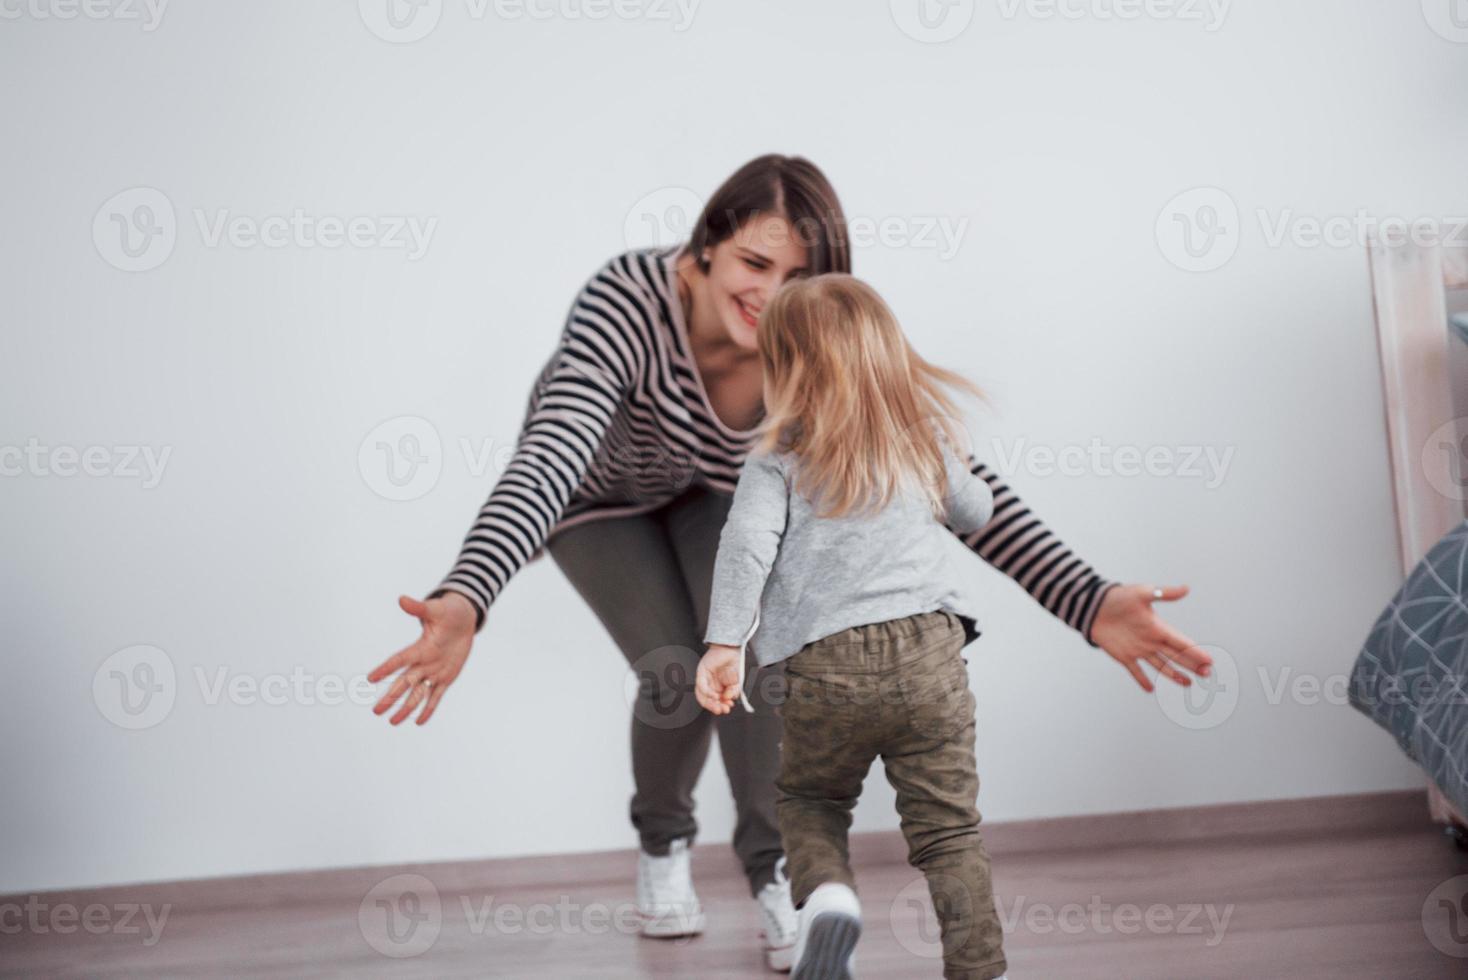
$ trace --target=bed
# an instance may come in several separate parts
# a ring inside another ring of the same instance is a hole
[[[1445,224],[1442,244],[1377,237],[1368,248],[1401,567],[1405,580],[1374,623],[1353,668],[1349,688],[1350,704],[1389,732],[1408,756],[1422,766],[1427,778],[1430,815],[1465,845],[1468,839],[1468,698],[1463,680],[1468,674],[1468,243]]]

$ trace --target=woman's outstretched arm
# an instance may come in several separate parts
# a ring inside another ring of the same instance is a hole
[[[535,556],[589,469],[618,408],[645,363],[639,340],[646,330],[634,322],[640,310],[632,284],[610,262],[589,281],[574,302],[558,345],[538,377],[515,453],[467,532],[452,569],[425,601],[401,596],[399,606],[422,622],[422,637],[383,662],[368,675],[372,683],[401,670],[400,676],[373,709],[379,715],[389,710],[405,692],[409,696],[391,720],[396,725],[427,701],[417,723],[426,723],[466,660],[475,634],[483,627],[487,610],[514,574]]]
[[[583,479],[624,396],[634,382],[645,356],[639,350],[645,328],[633,324],[642,307],[627,292],[635,287],[613,269],[605,268],[586,285],[574,304],[558,348],[537,381],[537,393],[519,437],[515,453],[467,532],[454,566],[429,598],[453,591],[468,599],[476,612],[476,632],[482,628],[486,612],[514,574],[535,556]]]
[[[1012,578],[1050,612],[1081,633],[1089,645],[1100,648],[1122,665],[1145,692],[1154,688],[1139,665],[1145,660],[1160,674],[1183,686],[1191,683],[1186,670],[1208,677],[1212,659],[1185,635],[1168,625],[1152,608],[1153,601],[1178,601],[1189,592],[1186,586],[1159,587],[1116,582],[1103,578],[1061,541],[988,466],[968,452],[968,470],[987,484],[993,496],[993,516],[978,530],[955,534],[988,563]]]
[[[1088,643],[1096,647],[1090,628],[1107,590],[1119,584],[1101,577],[1091,566],[1072,552],[989,466],[968,453],[968,470],[986,483],[993,497],[993,514],[981,529],[957,534],[961,540],[987,562],[1014,580],[1048,611],[1081,633]]]

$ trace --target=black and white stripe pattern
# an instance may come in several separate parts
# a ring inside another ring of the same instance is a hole
[[[451,590],[464,594],[474,606],[482,629],[486,611],[518,569],[541,556],[546,541],[559,530],[587,521],[655,510],[694,484],[732,496],[745,458],[758,433],[730,429],[713,413],[696,371],[673,278],[675,249],[630,251],[612,259],[591,277],[574,301],[558,343],[532,388],[516,450],[465,538],[456,563],[431,596]],[[995,516],[982,530],[961,537],[964,543],[1091,642],[1090,626],[1105,590],[1111,586],[1065,546],[986,465],[970,457],[970,469],[989,484],[995,500]]]
[[[979,531],[960,535],[960,540],[991,565],[1013,579],[1045,608],[1081,633],[1091,645],[1096,646],[1091,637],[1091,625],[1106,591],[1117,583],[1103,579],[1085,562],[1068,549],[1061,541],[988,466],[969,455],[969,470],[988,483],[994,499],[994,515]]]

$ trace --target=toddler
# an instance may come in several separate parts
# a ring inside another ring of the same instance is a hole
[[[951,420],[958,413],[943,384],[984,394],[962,376],[926,362],[912,349],[886,304],[870,286],[846,274],[827,274],[788,283],[765,307],[757,330],[765,390],[764,436],[745,461],[716,557],[709,620],[695,688],[700,705],[722,715],[744,700],[744,646],[751,646],[760,665],[783,663],[787,689],[777,811],[799,923],[792,980],[848,977],[862,923],[846,846],[851,814],[871,763],[880,756],[895,794],[911,864],[925,874],[941,929],[944,978],[1002,980],[1006,964],[976,803],[975,706],[961,649],[977,637],[977,598],[956,565],[968,552],[955,536],[978,529],[993,516],[993,493],[966,467]]]

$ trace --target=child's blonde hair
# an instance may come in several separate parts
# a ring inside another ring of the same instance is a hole
[[[764,377],[765,418],[756,451],[792,450],[800,459],[795,488],[812,500],[830,505],[822,517],[841,517],[864,505],[882,509],[904,485],[917,484],[936,518],[944,521],[949,490],[939,440],[941,432],[966,464],[953,420],[958,410],[942,385],[962,388],[987,403],[985,392],[960,374],[927,362],[911,347],[891,310],[872,287],[849,274],[830,273],[789,281],[764,307],[756,330]]]

